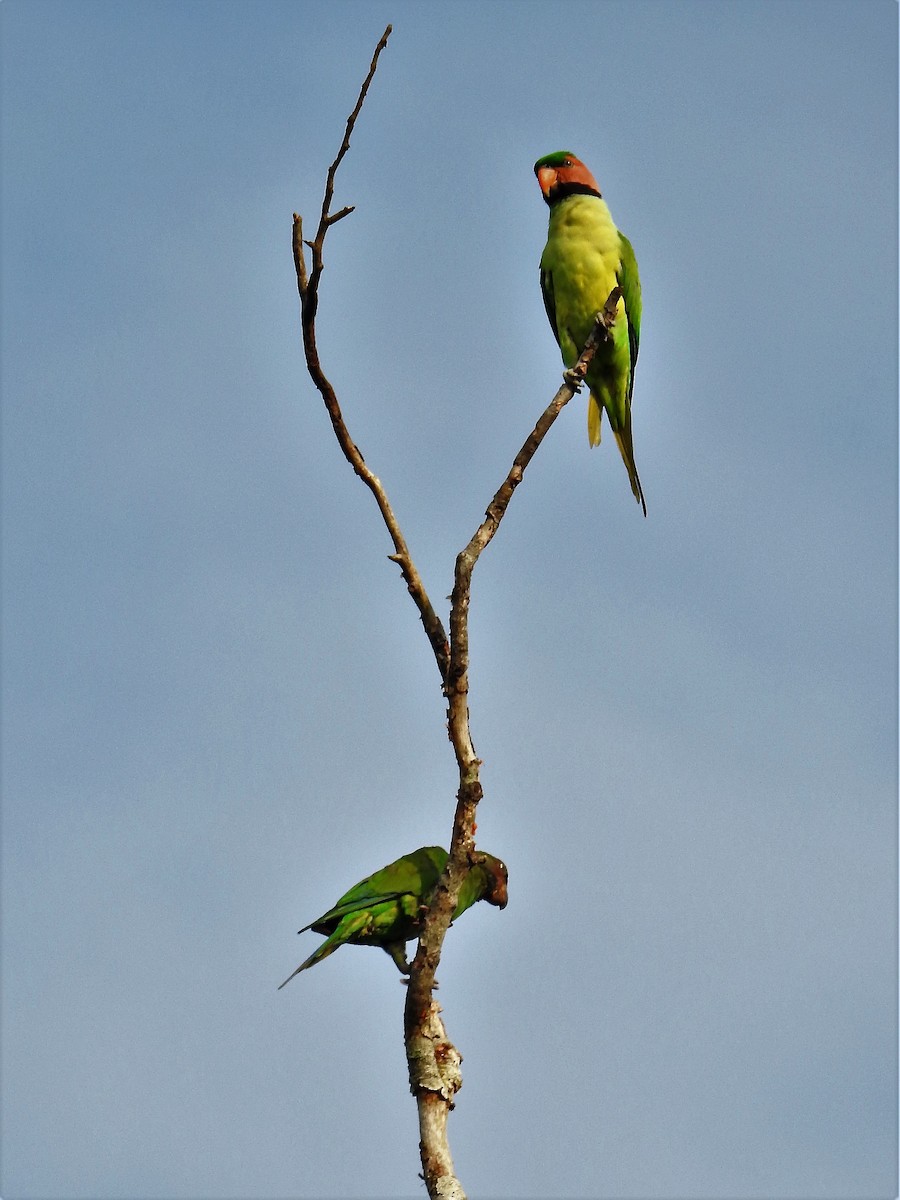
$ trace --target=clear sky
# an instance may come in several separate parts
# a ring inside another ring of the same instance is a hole
[[[541,304],[537,267],[548,219],[531,166],[541,154],[569,147],[589,164],[640,262],[645,311],[634,398],[634,444],[650,515],[643,520],[611,438],[589,451],[583,395],[569,405],[545,442],[474,576],[471,723],[484,768],[479,843],[510,863],[509,908],[474,907],[449,934],[439,979],[448,1030],[466,1060],[450,1137],[462,1183],[477,1197],[893,1197],[896,1188],[897,8],[894,3],[305,2],[79,3],[7,0],[0,7],[3,53],[4,718],[2,1196],[15,1198],[401,1197],[423,1195],[401,1035],[403,990],[386,955],[348,947],[280,992],[275,987],[318,941],[295,933],[359,878],[408,850],[449,839],[456,778],[436,669],[371,497],[347,468],[303,365],[290,243],[292,211],[315,217],[326,172],[383,26],[395,26],[339,180],[335,204],[357,207],[329,236],[319,320],[321,350],[355,439],[387,488],[433,599],[445,615],[454,559],[561,378],[561,362]]]

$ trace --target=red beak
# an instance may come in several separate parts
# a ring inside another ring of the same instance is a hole
[[[557,171],[555,167],[543,166],[537,172],[537,178],[544,197],[548,197],[550,192],[556,181],[557,177]]]

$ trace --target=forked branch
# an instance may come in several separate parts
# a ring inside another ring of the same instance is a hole
[[[469,661],[468,621],[472,573],[480,555],[495,535],[512,497],[536,451],[563,408],[577,391],[600,344],[610,338],[621,290],[617,285],[610,294],[602,312],[598,313],[592,330],[575,366],[565,373],[564,382],[539,419],[515,458],[509,472],[487,507],[485,518],[456,560],[450,615],[450,665],[446,690],[448,698],[448,729],[458,763],[460,782],[448,871],[456,886],[448,886],[446,898],[439,887],[421,938],[410,987],[410,995],[422,987],[428,987],[428,997],[423,992],[419,1002],[424,1005],[429,997],[437,960],[430,967],[434,952],[439,957],[442,935],[431,950],[432,921],[446,929],[458,897],[458,887],[475,854],[475,811],[482,794],[479,778],[479,762],[472,743],[467,702]],[[446,925],[436,914],[446,911]],[[420,954],[430,965],[419,965]]]

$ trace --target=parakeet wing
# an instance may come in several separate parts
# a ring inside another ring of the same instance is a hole
[[[629,239],[620,230],[620,265],[617,274],[617,282],[622,289],[628,323],[631,370],[628,391],[628,400],[630,404],[632,394],[636,361],[638,356],[641,318],[641,288],[635,254]]]
[[[556,310],[552,273],[548,270],[542,269],[540,277],[543,300],[545,308],[555,339],[559,345],[559,336],[556,317]]]
[[[300,930],[313,929],[317,932],[329,933],[340,919],[350,913],[365,910],[405,895],[414,895],[426,900],[436,885],[447,859],[447,852],[440,847],[423,847],[374,873],[357,884],[341,897],[330,910]]]

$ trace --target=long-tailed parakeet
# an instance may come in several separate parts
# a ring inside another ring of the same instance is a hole
[[[298,973],[318,963],[346,943],[381,946],[391,957],[402,973],[410,971],[405,952],[406,943],[420,934],[424,915],[448,859],[448,853],[440,846],[421,848],[399,859],[361,881],[344,894],[326,913],[299,931],[310,929],[327,936],[325,941],[278,987],[283,987]],[[508,873],[504,862],[479,851],[478,860],[469,870],[462,884],[453,920],[480,899],[503,909],[508,901]]]
[[[591,447],[600,443],[602,414],[605,409],[629,476],[632,490],[646,516],[646,506],[634,460],[631,413],[634,372],[638,354],[641,316],[641,291],[637,265],[631,242],[617,229],[595,179],[587,167],[569,151],[558,151],[539,159],[533,167],[550,212],[548,238],[540,263],[541,284],[546,311],[567,369],[575,365],[595,320],[616,284],[622,289],[610,340],[601,343],[586,374],[589,389],[588,430]]]

